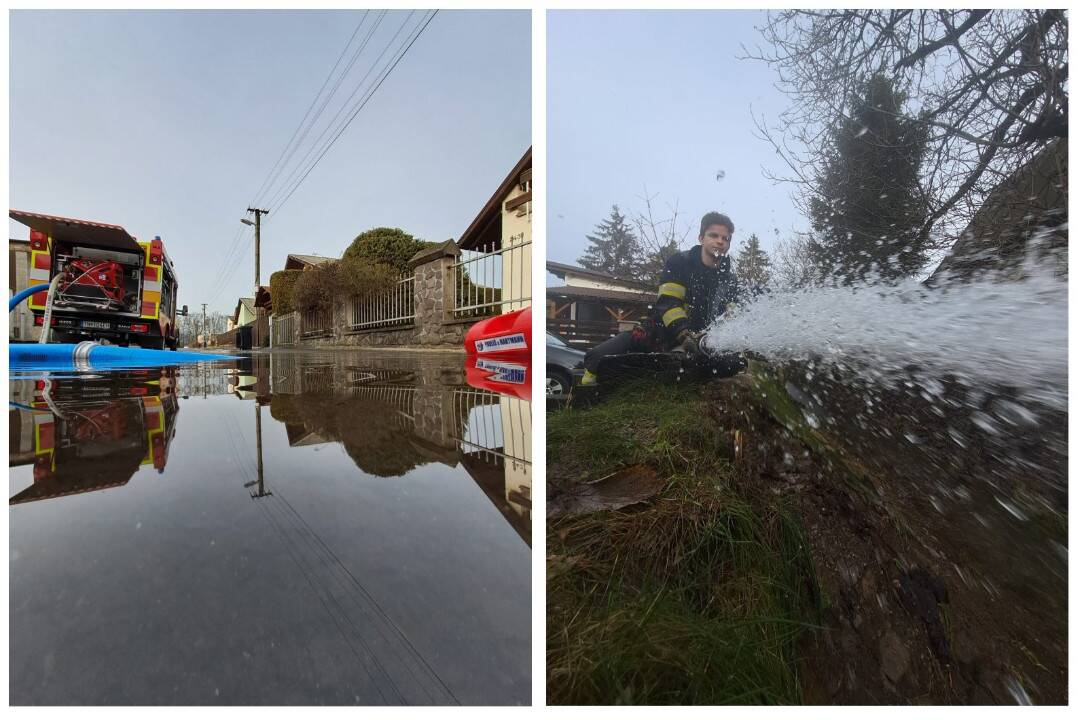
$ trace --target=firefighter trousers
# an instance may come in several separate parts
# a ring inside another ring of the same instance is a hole
[[[645,338],[635,340],[633,331],[624,331],[588,350],[585,357],[585,366],[588,371],[594,374],[598,374],[599,366],[604,359],[613,356],[621,355],[633,352],[648,352],[654,345]]]

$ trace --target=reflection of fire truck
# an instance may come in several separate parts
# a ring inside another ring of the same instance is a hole
[[[139,242],[119,226],[11,210],[9,216],[30,228],[30,285],[49,283],[59,276],[53,304],[51,338],[61,343],[90,339],[160,349],[167,347],[175,349],[178,341],[177,314],[186,315],[186,307],[177,312],[177,283],[173,265],[159,236],[147,242]],[[28,301],[37,326],[43,326],[47,292],[37,292]]]
[[[150,465],[161,473],[166,466],[169,446],[174,436],[178,403],[172,370],[136,371],[119,381],[95,385],[85,381],[48,378],[30,381],[35,385],[29,392],[34,400],[11,412],[12,439],[9,447],[11,465],[33,464],[33,483],[10,497],[10,505],[125,485],[140,467]]]

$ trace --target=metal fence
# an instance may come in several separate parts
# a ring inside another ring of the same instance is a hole
[[[460,260],[452,264],[452,281],[454,285],[454,316],[459,318],[478,317],[521,309],[529,305],[531,298],[531,258],[529,246],[531,242],[522,234],[511,237],[507,246],[497,248],[492,245],[478,251],[462,251]]]
[[[362,385],[349,388],[348,393],[358,399],[368,400],[383,406],[388,410],[393,410],[393,413],[385,413],[384,418],[389,421],[393,421],[399,428],[411,433],[415,431],[415,415],[416,387],[410,386],[380,385]]]
[[[531,466],[531,428],[530,403],[513,397],[503,396],[487,391],[469,388],[455,390],[453,398],[455,416],[464,420],[461,436],[455,439],[460,443],[462,452],[478,456],[490,463],[497,464],[500,459],[509,460]]]
[[[413,325],[416,316],[414,291],[415,283],[415,275],[411,273],[402,276],[389,291],[355,299],[351,303],[350,328],[355,330]]]
[[[298,314],[295,312],[282,316],[272,318],[273,328],[271,338],[273,346],[278,347],[288,347],[295,346],[297,337],[296,328],[298,320]]]
[[[332,334],[333,308],[318,308],[301,312],[301,336],[306,338]]]

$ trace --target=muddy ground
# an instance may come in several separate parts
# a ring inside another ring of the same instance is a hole
[[[798,636],[795,660],[801,702],[817,704],[1059,704],[1067,702],[1067,419],[1066,414],[1018,412],[1006,389],[974,393],[946,382],[932,398],[913,384],[886,391],[795,365],[783,368],[752,364],[750,373],[699,384],[700,397],[712,431],[724,437],[716,451],[725,457],[729,486],[757,508],[792,507],[805,533],[813,570],[806,583],[818,596],[816,617],[799,618],[810,626]],[[588,460],[549,445],[549,498],[553,506],[564,505],[575,484],[588,480]],[[650,500],[619,512],[643,512]],[[549,527],[557,533],[561,522],[554,518]]]

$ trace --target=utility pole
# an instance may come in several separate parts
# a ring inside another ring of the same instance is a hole
[[[255,289],[256,295],[260,284],[260,240],[261,216],[270,212],[266,209],[250,208],[246,209],[248,213],[253,213],[255,217],[254,227],[255,229]],[[243,222],[247,224],[252,224],[245,219]]]
[[[256,417],[257,462],[257,491],[250,495],[254,500],[261,497],[272,496],[273,493],[265,490],[264,483],[264,475],[262,445],[261,418],[261,407],[256,397],[255,403]]]
[[[202,303],[203,311],[203,347],[206,347],[208,344],[208,332],[206,312],[207,303]]]

